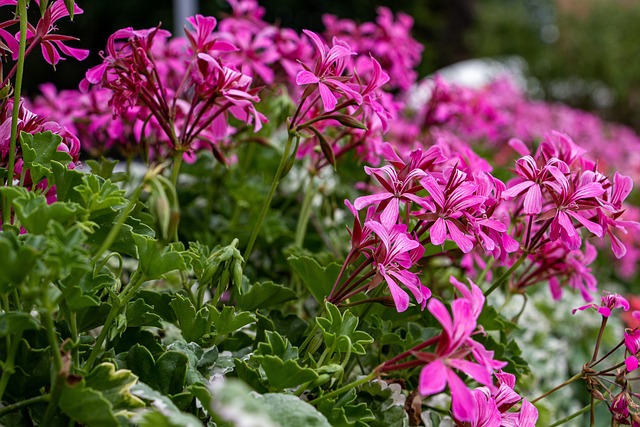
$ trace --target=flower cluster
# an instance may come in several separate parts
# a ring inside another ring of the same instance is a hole
[[[635,377],[629,377],[630,373],[635,371],[639,368],[640,346],[640,332],[637,328],[625,330],[623,338],[617,347],[624,345],[624,361],[607,368],[596,368],[599,364],[616,357],[617,353],[610,351],[598,360],[598,354],[603,331],[614,309],[621,309],[626,312],[630,309],[630,304],[625,298],[617,294],[611,294],[605,291],[598,306],[594,303],[575,308],[573,312],[586,310],[592,308],[602,315],[601,329],[596,342],[593,356],[590,362],[584,365],[582,373],[583,378],[587,383],[587,387],[594,399],[606,401],[612,416],[613,422],[617,425],[631,425],[636,426],[640,425],[640,407],[637,401],[639,395],[632,390]],[[634,317],[640,317],[638,312],[633,312]]]
[[[87,92],[91,84],[111,90],[110,105],[116,115],[134,117],[140,133],[139,138],[154,137],[154,155],[163,158],[169,155],[192,153],[202,145],[209,146],[216,151],[218,142],[231,133],[228,117],[230,115],[247,124],[252,123],[255,131],[259,130],[265,118],[255,108],[255,103],[260,99],[256,95],[256,90],[251,88],[252,78],[224,64],[220,54],[235,49],[230,43],[218,40],[214,32],[217,23],[215,18],[198,15],[189,19],[192,28],[186,30],[189,44],[180,43],[183,52],[175,52],[175,43],[168,42],[170,32],[157,28],[145,30],[122,29],[113,34],[109,39],[103,63],[89,70],[81,86]],[[156,55],[162,58],[161,64],[157,64]]]
[[[452,412],[455,419],[464,422],[471,422],[478,419],[482,414],[483,409],[476,406],[474,394],[456,372],[461,372],[493,391],[494,389],[492,377],[495,371],[505,366],[505,362],[494,360],[494,353],[488,350],[480,343],[473,339],[473,335],[477,333],[477,320],[484,306],[485,299],[481,290],[470,280],[470,288],[451,276],[451,283],[461,296],[451,301],[451,314],[440,300],[434,298],[428,302],[427,308],[442,326],[442,333],[395,357],[384,363],[380,369],[381,373],[418,366],[422,366],[419,383],[419,391],[424,396],[440,393],[448,386],[452,397]],[[409,357],[415,357],[414,361],[400,362]],[[423,351],[430,346],[435,346],[434,351]]]

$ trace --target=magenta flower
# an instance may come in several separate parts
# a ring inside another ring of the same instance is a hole
[[[34,46],[40,43],[43,56],[46,61],[55,67],[59,61],[64,59],[61,55],[61,53],[79,60],[85,60],[89,54],[89,50],[69,47],[65,43],[69,41],[79,40],[74,37],[56,34],[51,34],[57,30],[55,23],[65,17],[70,16],[63,0],[57,0],[52,4],[50,4],[35,28],[30,24],[28,24],[27,33],[27,42]],[[83,10],[74,4],[74,15],[82,14]],[[35,0],[38,4],[40,0]]]
[[[377,286],[382,280],[386,282],[398,312],[404,312],[409,307],[409,295],[401,289],[397,282],[399,282],[411,292],[418,303],[424,308],[427,300],[431,295],[431,291],[421,283],[417,275],[407,270],[420,259],[424,253],[423,246],[406,233],[406,225],[402,224],[394,225],[388,228],[384,224],[374,220],[369,220],[364,225],[375,233],[382,243],[374,253],[374,265],[376,269],[376,275],[373,279],[371,287]]]
[[[185,26],[185,33],[190,45],[192,53],[209,53],[213,51],[218,51],[229,52],[237,50],[236,46],[225,40],[219,40],[217,35],[214,31],[218,22],[215,17],[205,16],[198,14],[187,18],[187,22],[192,25],[192,30]]]
[[[315,33],[307,30],[302,30],[312,41],[315,45],[320,55],[315,64],[313,70],[302,64],[305,69],[299,72],[296,77],[296,84],[309,88],[317,87],[325,112],[330,112],[336,109],[337,103],[337,94],[353,101],[358,105],[362,103],[362,95],[344,83],[345,78],[341,75],[346,67],[348,59],[355,54],[347,44],[334,39],[332,48],[328,48],[324,41]]]
[[[590,220],[591,215],[590,210],[601,205],[596,198],[606,192],[601,183],[593,180],[595,173],[586,170],[581,176],[576,176],[570,181],[560,169],[554,166],[548,166],[548,170],[556,179],[558,187],[556,193],[552,195],[555,207],[542,214],[541,219],[553,218],[550,228],[550,239],[555,240],[560,239],[570,249],[579,249],[582,240],[579,233],[572,221],[574,219],[592,233],[599,237],[603,237],[603,230],[600,225]]]
[[[485,350],[487,358],[481,358],[482,362],[478,361],[476,352],[471,350],[482,346],[471,338],[476,328],[481,302],[479,293],[474,289],[475,285],[471,284],[471,292],[464,291],[470,299],[462,298],[455,299],[451,304],[451,316],[443,303],[436,299],[431,299],[427,306],[429,310],[443,326],[443,333],[434,353],[415,353],[416,358],[427,363],[421,371],[419,382],[420,393],[425,396],[441,392],[448,384],[452,397],[452,411],[455,418],[461,421],[473,421],[477,415],[477,411],[473,394],[454,370],[460,370],[481,384],[493,389],[491,377],[493,370],[507,364],[492,360],[492,353]],[[468,360],[469,355],[473,355],[477,362]]]
[[[630,307],[629,302],[623,297],[618,294],[612,294],[606,291],[602,291],[604,295],[601,298],[601,304],[599,305],[592,303],[576,308],[572,310],[572,314],[575,314],[576,311],[583,311],[589,308],[592,308],[598,311],[602,316],[607,317],[611,316],[611,310],[617,308],[621,308],[625,311],[628,311]]]
[[[543,192],[546,193],[546,189],[545,184],[553,184],[554,178],[547,170],[547,166],[551,166],[549,163],[542,168],[539,168],[536,162],[532,157],[527,155],[521,158],[516,161],[516,173],[522,177],[501,194],[507,200],[521,195],[526,192],[524,199],[524,207],[523,212],[528,215],[533,214],[539,214],[542,210],[544,202]],[[568,171],[568,167],[563,168]]]
[[[467,174],[454,167],[444,190],[432,176],[428,176],[421,180],[421,184],[430,194],[435,204],[432,214],[420,214],[417,218],[434,221],[430,229],[430,237],[433,245],[442,245],[448,237],[455,242],[464,253],[468,253],[473,249],[474,243],[464,225],[460,220],[465,210],[476,207],[486,199],[482,196],[476,195],[477,184],[467,180]]]
[[[376,211],[381,211],[381,222],[389,227],[397,222],[399,215],[399,205],[401,201],[408,205],[412,202],[424,208],[436,209],[428,201],[416,194],[422,188],[414,183],[427,176],[426,172],[420,169],[416,168],[412,170],[402,179],[400,179],[394,167],[390,165],[386,165],[379,168],[364,167],[365,172],[369,175],[374,177],[382,186],[385,191],[372,195],[359,197],[354,202],[354,207],[358,210],[370,205],[377,205]]]

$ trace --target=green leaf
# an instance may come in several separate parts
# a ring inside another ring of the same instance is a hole
[[[154,313],[153,312],[153,307],[147,305],[143,299],[138,298],[138,299],[128,303],[126,310],[127,323],[128,327],[133,327],[148,326],[162,328],[163,326],[161,321],[161,317]]]
[[[74,169],[69,169],[67,166],[53,160],[51,163],[54,181],[56,186],[57,201],[74,202],[78,203],[82,201],[81,196],[75,191],[75,187],[82,184],[82,179],[87,175]]]
[[[127,357],[127,365],[142,381],[163,394],[167,395],[180,393],[184,388],[189,359],[185,354],[174,351],[168,351],[164,353],[155,361],[148,349],[139,345],[134,345],[129,351]]]
[[[142,271],[148,280],[153,280],[161,278],[167,273],[174,270],[184,270],[186,267],[183,259],[181,253],[175,251],[169,246],[162,248],[156,240],[143,236],[133,234],[133,239],[138,249],[139,257],[139,267]]]
[[[291,289],[279,284],[268,282],[256,283],[250,287],[237,297],[237,306],[241,309],[251,311],[261,308],[271,307],[279,305],[297,298],[296,293]]]
[[[320,317],[315,320],[322,330],[325,343],[328,347],[334,348],[334,351],[347,352],[350,345],[353,353],[362,355],[367,353],[363,345],[373,343],[373,338],[365,332],[356,330],[359,320],[347,309],[343,314],[335,305],[326,302],[327,313],[327,317]]]
[[[206,308],[201,308],[197,313],[193,304],[190,299],[180,294],[176,294],[170,305],[174,312],[177,320],[177,324],[180,328],[183,338],[188,342],[193,342],[200,343],[203,336],[210,333],[209,310]]]
[[[33,269],[38,258],[38,251],[34,248],[22,242],[19,242],[14,234],[7,232],[0,234],[0,270],[3,274],[0,274],[0,292],[7,294],[23,282]]]
[[[83,272],[81,271],[76,274],[71,274],[61,281],[61,288],[64,300],[72,311],[76,311],[86,307],[97,306],[100,304],[99,294],[103,289],[113,287],[116,280],[112,274],[99,274],[95,275],[90,271]]]
[[[354,404],[357,395],[356,391],[352,389],[338,400],[334,399],[329,399],[322,402],[318,405],[318,410],[324,414],[333,427],[344,427],[367,426],[369,421],[375,420],[375,416],[365,403]]]
[[[111,403],[114,410],[127,410],[135,408],[144,407],[145,405],[143,401],[131,394],[130,389],[137,383],[138,379],[131,371],[123,369],[117,371],[112,363],[101,363],[92,370],[85,378],[86,386],[100,392]]]
[[[322,304],[324,300],[329,294],[339,273],[341,266],[336,263],[332,263],[323,267],[314,259],[307,256],[296,256],[292,255],[286,259],[308,288],[318,303]]]
[[[122,425],[126,419],[125,416],[130,410],[146,406],[143,401],[131,394],[130,390],[137,381],[137,377],[127,370],[120,370],[116,371],[114,365],[110,363],[103,363],[95,367],[85,378],[74,376],[69,376],[63,385],[59,402],[59,406],[62,411],[75,421],[90,427],[108,427]]]
[[[298,363],[298,353],[297,348],[293,347],[287,339],[274,331],[266,331],[266,335],[267,341],[259,343],[256,352],[252,355],[251,360],[259,364],[262,368],[266,376],[269,383],[274,389],[281,390],[288,388],[292,388],[304,383],[313,381],[318,378],[318,374],[313,370],[309,368],[303,368]]]
[[[478,319],[478,324],[482,326],[484,330],[489,331],[497,331],[510,330],[517,329],[517,325],[504,317],[498,313],[494,307],[489,305],[485,305]]]
[[[95,175],[84,174],[82,178],[82,184],[75,187],[75,191],[79,194],[82,199],[83,205],[89,212],[93,212],[109,211],[114,212],[116,207],[124,206],[126,204],[125,191],[120,188],[109,180],[105,180]]]
[[[295,396],[287,394],[280,394],[268,393],[255,398],[264,405],[270,418],[277,423],[281,427],[333,427],[329,423],[325,416],[308,403],[301,400]]]
[[[31,314],[24,312],[12,312],[6,312],[0,313],[0,338],[9,335],[21,333],[26,330],[36,330],[40,328],[40,324]]]
[[[35,183],[40,182],[43,178],[52,176],[51,161],[58,161],[59,163],[66,164],[70,163],[73,159],[67,153],[57,150],[58,146],[62,143],[62,138],[58,135],[48,131],[43,133],[31,134],[24,132],[20,132],[20,143],[22,150],[25,167],[30,170],[31,179]]]
[[[154,290],[150,290],[142,289],[137,293],[137,297],[141,298],[149,305],[153,307],[153,312],[159,315],[164,320],[173,323],[177,320],[173,309],[170,305],[174,298],[174,295],[167,292],[161,292]]]
[[[181,412],[172,401],[171,399],[154,390],[144,383],[138,383],[131,388],[131,392],[139,398],[150,402],[151,406],[156,409],[142,412],[140,416],[133,420],[142,427],[202,427],[202,422],[193,415]]]
[[[106,397],[101,393],[86,386],[83,380],[74,384],[67,380],[63,386],[58,405],[63,412],[76,422],[92,427],[112,427],[120,425],[120,424],[113,411],[113,407]]]
[[[181,353],[188,357],[189,361],[187,369],[186,380],[187,386],[199,383],[207,385],[208,381],[208,374],[209,368],[213,367],[218,359],[219,354],[218,350],[215,346],[205,351],[200,346],[193,342],[189,343],[182,341],[175,341],[166,348],[170,351],[176,351]],[[207,377],[203,376],[207,373]]]
[[[257,320],[255,315],[246,311],[236,312],[234,307],[230,306],[224,306],[222,311],[218,311],[214,306],[208,304],[209,314],[209,319],[213,327],[215,327],[218,337],[225,336],[240,329],[245,326],[256,322]]]
[[[13,205],[16,215],[21,223],[30,233],[37,234],[44,234],[50,221],[59,223],[66,227],[71,225],[76,221],[77,217],[84,213],[83,209],[78,204],[70,202],[55,202],[49,205],[45,196],[33,193],[29,193],[24,197],[19,197],[13,200]]]
[[[367,423],[372,427],[385,427],[389,426],[398,427],[409,427],[409,417],[405,407],[406,398],[402,391],[402,387],[398,384],[390,384],[385,381],[377,379],[364,384],[360,388],[359,399],[364,400],[368,408],[374,413],[374,420],[371,420]],[[433,424],[436,426],[441,424]]]
[[[52,277],[58,277],[62,279],[69,275],[73,275],[76,277],[84,271],[90,271],[91,265],[87,251],[85,246],[86,236],[83,231],[77,226],[66,227],[56,222],[51,222],[47,231],[47,240],[48,246],[46,251],[43,255],[44,261]]]
[[[112,178],[115,166],[120,162],[117,160],[113,160],[101,157],[99,161],[91,159],[86,161],[86,163],[90,168],[92,174],[97,175],[106,180]],[[66,3],[73,0],[65,0],[65,4]]]

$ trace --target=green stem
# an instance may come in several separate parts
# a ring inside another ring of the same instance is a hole
[[[253,229],[247,246],[243,255],[244,265],[248,262],[256,240],[270,207],[277,188],[284,174],[285,169],[291,158],[293,153],[291,153],[295,136],[290,134],[288,138],[275,174],[268,194],[265,200],[258,218]]]
[[[546,392],[534,399],[530,401],[532,404],[543,399],[548,396],[555,392],[576,381],[579,380],[583,377],[583,372],[580,372],[561,384]]]
[[[529,254],[529,252],[525,250],[520,257],[501,277],[497,279],[494,283],[485,293],[485,297],[488,296],[505,282],[506,282],[513,273],[526,259]]]
[[[113,226],[103,243],[93,257],[93,261],[96,262],[99,258],[113,243],[116,239],[121,229],[132,210],[133,210],[144,187],[145,181],[143,178],[143,180],[134,191],[130,198],[129,202],[125,208],[120,214],[117,221]]]
[[[598,355],[601,342],[602,338],[608,319],[608,317],[604,316],[602,316],[602,320],[597,339],[595,346],[593,355],[589,363],[589,365],[594,364],[592,363],[596,361]]]
[[[36,403],[48,402],[50,399],[50,394],[45,394],[47,395],[42,395],[23,400],[7,406],[0,408],[0,417],[1,417],[11,412],[18,410]]]
[[[63,384],[65,380],[65,374],[63,371],[63,363],[61,355],[57,336],[53,319],[53,314],[48,297],[48,290],[45,288],[43,298],[46,311],[42,315],[53,359],[53,364],[54,374],[52,377],[52,382],[50,394],[50,400],[46,410],[42,425],[46,426],[50,425],[55,414]]]
[[[136,271],[132,276],[130,281],[119,297],[112,299],[112,306],[102,329],[87,360],[84,365],[87,371],[91,369],[98,355],[113,323],[115,320],[121,307],[124,307],[142,284],[146,281],[145,275]]]
[[[492,267],[496,259],[492,257],[487,261],[486,266],[476,279],[476,284],[480,285],[481,286],[485,279],[485,278],[489,271]]]
[[[591,410],[592,405],[590,404],[585,407],[570,415],[562,419],[557,421],[549,426],[550,427],[556,427],[562,425],[575,418]],[[598,404],[603,401],[597,401],[593,406],[599,405]]]
[[[313,200],[315,194],[314,189],[314,175],[309,175],[309,181],[305,189],[305,193],[297,225],[294,243],[295,247],[302,248],[303,246],[306,231],[312,210]]]
[[[8,353],[7,358],[4,365],[2,375],[0,379],[0,401],[1,401],[7,386],[10,377],[13,373],[15,365],[15,359],[22,337],[22,331],[19,331],[16,335],[12,337],[11,344],[8,349]]]
[[[309,402],[310,404],[315,405],[320,402],[327,399],[340,395],[352,389],[368,382],[376,378],[378,374],[377,370],[375,370],[368,375],[331,392],[323,395]]]
[[[177,151],[173,162],[171,176],[171,181],[175,187],[177,184],[178,179],[181,166],[183,159],[183,154],[185,154],[181,151]]]
[[[298,350],[300,355],[302,355],[302,353],[306,348],[309,344],[320,328],[318,324],[316,323],[315,322],[314,326],[311,331],[307,336],[302,344],[299,346]],[[318,317],[322,317],[322,314],[325,312],[323,311]]]
[[[15,159],[18,131],[18,122],[24,67],[26,46],[27,20],[27,0],[18,0],[18,11],[20,23],[19,50],[18,55],[16,77],[14,88],[14,100],[12,113],[12,117],[8,165],[8,172],[6,186],[13,186],[13,177],[15,169]],[[5,196],[3,207],[3,224],[10,224],[10,215],[11,209],[10,204]]]

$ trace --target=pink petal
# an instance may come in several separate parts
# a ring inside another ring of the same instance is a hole
[[[355,200],[353,205],[355,209],[360,210],[365,207],[373,204],[377,205],[380,201],[386,200],[392,197],[393,195],[389,193],[381,193],[365,196],[360,197]]]
[[[395,282],[389,274],[383,273],[383,277],[384,276],[398,312],[402,312],[406,311],[409,305],[409,298],[408,294],[401,289]]]
[[[419,379],[419,391],[423,396],[427,396],[438,393],[444,390],[446,383],[448,369],[446,367],[440,359],[436,359],[422,368]]]
[[[317,83],[319,82],[319,78],[315,75],[309,71],[305,70],[299,71],[296,77],[296,84],[301,85],[305,85]]]
[[[446,224],[444,219],[438,218],[435,222],[430,229],[430,236],[432,244],[437,245],[441,245],[446,239]]]
[[[460,421],[473,421],[476,416],[476,409],[473,394],[462,380],[451,370],[447,370],[447,382],[449,386],[452,398],[452,411],[455,418]]]
[[[323,105],[325,112],[330,112],[334,110],[337,104],[337,100],[329,88],[322,82],[318,82],[318,86]]]
[[[539,214],[542,210],[543,203],[543,199],[541,191],[539,185],[532,185],[528,190],[525,196],[524,203],[524,214]]]
[[[638,360],[634,355],[627,357],[624,362],[627,370],[627,372],[631,372],[638,368],[638,364],[639,364]]]
[[[446,221],[447,228],[452,239],[464,253],[469,253],[473,248],[473,242],[463,233],[462,233],[454,223],[450,221]]]

